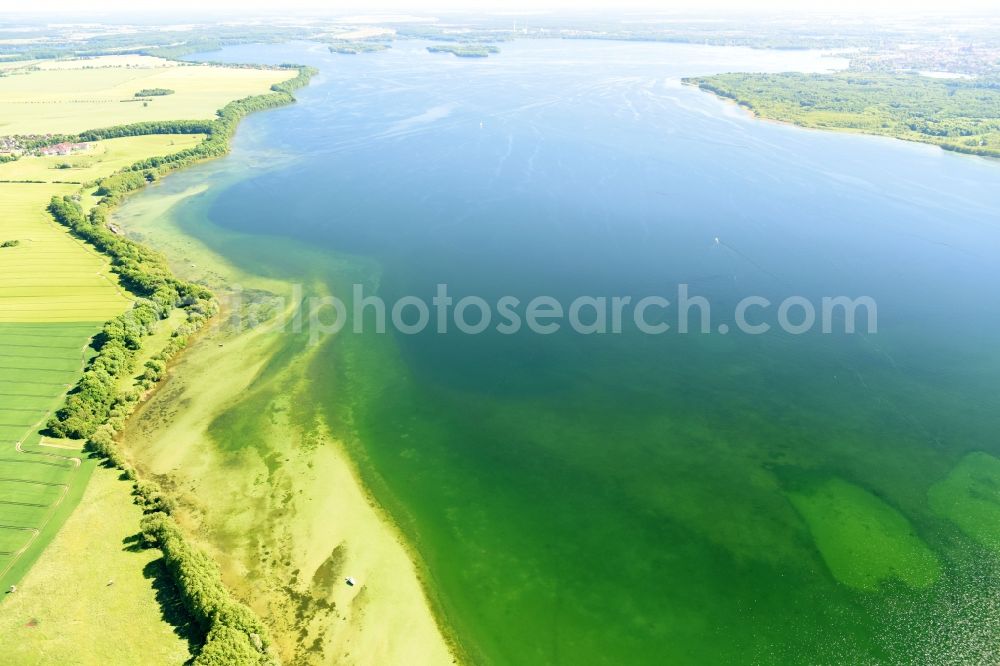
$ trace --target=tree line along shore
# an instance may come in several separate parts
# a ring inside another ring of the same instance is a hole
[[[86,131],[76,135],[48,137],[49,141],[89,142],[147,135],[204,134],[202,142],[169,155],[147,158],[93,183],[98,201],[88,212],[81,203],[80,195],[53,196],[47,209],[53,218],[74,236],[109,258],[120,283],[136,299],[130,310],[107,321],[91,345],[97,351],[63,404],[47,422],[47,435],[85,442],[84,450],[120,470],[132,482],[135,500],[145,513],[140,526],[144,544],[162,550],[166,569],[200,639],[194,663],[204,665],[271,664],[276,662],[265,626],[246,605],[234,598],[222,581],[219,569],[211,557],[191,544],[171,516],[174,500],[155,482],[141,477],[119,452],[114,437],[137,406],[161,378],[168,362],[219,308],[210,290],[174,277],[162,255],[121,235],[109,221],[111,211],[129,195],[173,170],[226,153],[240,119],[253,112],[294,103],[293,92],[308,84],[316,69],[286,64],[283,68],[296,71],[295,77],[272,85],[270,92],[233,101],[218,111],[214,119],[203,121],[149,121]],[[165,346],[144,362],[136,387],[123,391],[124,381],[134,374],[145,340],[154,333],[156,323],[182,312],[184,322],[173,331]]]

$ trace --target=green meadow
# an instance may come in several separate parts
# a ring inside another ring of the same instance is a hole
[[[0,248],[0,322],[43,322],[90,323],[96,326],[125,310],[131,301],[111,273],[109,260],[69,234],[51,218],[45,207],[53,195],[72,194],[79,186],[41,183],[20,184],[0,182],[0,217],[5,221],[0,231],[4,240],[19,241],[16,247]],[[79,339],[79,347],[87,341]]]
[[[0,646],[6,663],[26,664],[35,663],[104,665],[109,664],[183,664],[191,657],[185,630],[170,589],[156,580],[162,563],[158,551],[134,548],[136,527],[143,511],[131,501],[128,484],[120,482],[117,470],[95,469],[78,507],[54,537],[41,560],[24,577],[17,592],[5,600],[0,618]]]

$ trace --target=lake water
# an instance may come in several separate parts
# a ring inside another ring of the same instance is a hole
[[[215,249],[249,270],[307,282],[319,277],[340,295],[359,277],[390,302],[409,294],[429,300],[440,282],[457,298],[620,296],[675,295],[681,282],[712,303],[711,333],[644,335],[629,327],[620,335],[449,333],[341,335],[325,343],[311,371],[316,405],[354,453],[366,482],[416,548],[434,605],[476,662],[501,664],[866,663],[975,659],[994,650],[999,620],[989,589],[998,583],[1000,397],[1000,165],[903,142],[805,130],[759,121],[679,81],[680,77],[718,72],[828,68],[834,61],[812,54],[655,44],[552,40],[516,42],[486,60],[427,54],[422,43],[401,42],[385,53],[339,57],[315,45],[229,48],[211,60],[313,63],[322,71],[294,106],[252,116],[241,128],[231,157],[172,176],[142,198],[210,182],[212,190],[174,210],[187,232],[212,244],[221,229],[269,244],[276,235],[330,255],[328,266],[301,265],[277,243],[272,256],[217,242]],[[755,295],[778,302],[787,297],[870,296],[879,304],[877,334],[720,334],[739,299]]]

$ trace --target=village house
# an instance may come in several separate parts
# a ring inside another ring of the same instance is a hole
[[[39,150],[39,154],[43,156],[51,156],[56,155],[61,156],[70,155],[72,152],[86,150],[90,147],[88,143],[77,143],[63,142],[50,146],[43,147]]]

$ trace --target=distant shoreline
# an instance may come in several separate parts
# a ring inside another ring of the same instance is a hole
[[[784,118],[763,112],[750,101],[728,91],[724,91],[704,81],[713,77],[690,77],[682,79],[682,85],[694,87],[740,109],[750,117],[756,120],[811,130],[878,137],[937,147],[946,152],[989,159],[1000,159],[1000,152],[989,149],[978,150],[921,138],[919,135],[899,135],[888,132],[872,131],[861,127],[821,125],[817,123],[811,123],[795,118]]]

